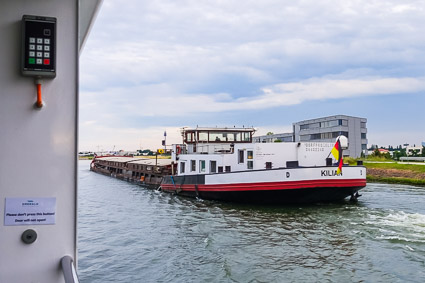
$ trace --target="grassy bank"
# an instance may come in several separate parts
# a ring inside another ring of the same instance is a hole
[[[385,177],[370,175],[368,173],[367,178],[367,182],[385,183],[392,184],[401,184],[419,186],[425,186],[425,180],[409,178],[397,177]]]
[[[367,169],[367,181],[370,182],[388,183],[395,184],[403,184],[419,186],[425,186],[425,165],[406,164],[393,162],[377,163],[364,161],[364,165]]]

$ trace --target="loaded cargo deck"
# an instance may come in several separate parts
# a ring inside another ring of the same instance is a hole
[[[95,157],[92,162],[90,168],[92,171],[120,179],[136,183],[142,185],[154,188],[158,188],[160,186],[163,176],[172,175],[175,171],[176,165],[169,159],[157,159],[116,156],[105,156],[103,157]]]

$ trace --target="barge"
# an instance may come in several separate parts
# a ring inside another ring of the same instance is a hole
[[[340,135],[334,143],[313,142],[253,143],[252,139],[255,129],[251,128],[202,128],[188,129],[182,129],[183,144],[172,145],[171,159],[146,159],[110,156],[106,157],[96,157],[91,164],[91,170],[100,173],[166,192],[184,196],[210,200],[274,204],[327,202],[342,200],[350,196],[352,200],[358,200],[358,191],[366,186],[366,168],[360,164],[352,166],[344,165],[342,159],[344,149],[348,148],[348,139]]]
[[[253,128],[196,128],[182,130],[183,144],[173,146],[172,159],[177,165],[176,175],[164,176],[161,186],[162,191],[192,197],[213,200],[238,202],[271,203],[308,203],[338,201],[350,196],[352,200],[357,200],[359,190],[366,186],[366,168],[360,164],[355,166],[343,165],[343,149],[349,148],[347,137],[339,136],[334,143],[311,142],[273,143],[252,143],[252,137],[255,131]]]
[[[95,156],[92,161],[90,166],[90,170],[105,175],[131,182],[154,189],[158,189],[160,186],[164,176],[174,174],[175,166],[170,159],[160,159],[138,158],[119,156]]]

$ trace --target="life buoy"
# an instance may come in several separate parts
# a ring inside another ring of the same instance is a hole
[[[181,147],[180,146],[176,146],[176,148],[177,154],[181,154]]]
[[[140,182],[141,180],[143,182],[145,179],[144,175],[143,177],[142,175],[140,178]]]

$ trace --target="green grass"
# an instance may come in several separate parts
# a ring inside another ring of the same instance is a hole
[[[415,172],[424,173],[425,173],[425,165],[405,164],[401,164],[393,162],[383,163],[370,163],[366,161],[364,161],[364,166],[367,168],[389,169],[407,170]]]
[[[387,183],[394,184],[401,184],[419,186],[425,186],[425,180],[416,179],[408,178],[388,177],[377,177],[368,175],[367,178],[367,182]]]

